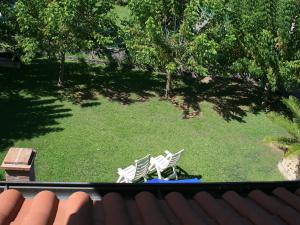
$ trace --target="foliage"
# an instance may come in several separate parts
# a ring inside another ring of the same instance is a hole
[[[113,44],[113,34],[115,34],[113,16],[109,13],[113,6],[113,0],[68,0],[58,1],[36,0],[31,1],[19,0],[16,5],[18,22],[20,27],[21,33],[18,38],[19,43],[22,47],[25,53],[23,56],[23,61],[29,61],[39,53],[46,52],[50,58],[59,58],[61,65],[61,77],[63,74],[63,66],[66,53],[74,53],[91,50],[97,50],[105,46]],[[62,82],[62,76],[59,81]]]
[[[126,47],[125,51],[130,53],[130,58],[137,66],[150,70],[155,70],[166,74],[166,97],[169,97],[173,77],[178,74],[192,74],[196,76],[220,75],[250,78],[262,86],[268,91],[275,91],[288,92],[298,90],[300,83],[300,5],[299,0],[260,0],[256,1],[244,0],[188,0],[184,1],[164,0],[131,0],[125,8],[114,4],[127,1],[103,0],[64,0],[60,1],[34,0],[30,1],[18,0],[15,8],[12,0],[0,1],[0,48],[21,55],[24,62],[29,62],[34,58],[46,53],[50,59],[59,59],[61,63],[61,74],[63,74],[63,64],[66,53],[79,53],[92,51],[113,60],[111,53],[118,48]],[[120,13],[123,24],[114,12]],[[128,15],[130,9],[131,15]]]
[[[0,4],[0,51],[2,50],[10,52],[14,54],[17,56],[20,54],[16,39],[16,35],[18,34],[18,24],[16,20],[15,10],[13,5],[12,2],[7,0],[8,1],[1,1]]]
[[[110,58],[111,48],[126,46],[134,63],[140,67],[158,71],[166,74],[166,96],[168,98],[173,75],[186,73],[200,76],[215,75],[238,76],[250,78],[261,84],[267,91],[294,91],[300,84],[300,2],[296,0],[260,0],[256,1],[242,0],[216,0],[212,1],[200,0],[177,1],[171,0],[132,0],[127,4],[132,16],[127,15],[127,8],[123,11],[121,6],[116,6],[116,0],[66,0],[60,1],[34,0],[30,1],[18,0],[15,8],[10,0],[0,2],[0,11],[2,15],[0,23],[0,44],[2,49],[21,54],[23,62],[29,62],[34,58],[46,52],[49,58],[58,59],[63,63],[65,54],[92,51]],[[115,10],[121,13],[124,20],[123,24],[114,14]]]
[[[273,121],[281,126],[287,130],[291,136],[292,137],[267,138],[266,140],[280,147],[288,150],[288,155],[293,154],[299,155],[300,153],[300,103],[298,99],[294,97],[289,97],[288,99],[284,99],[283,101],[284,103],[292,113],[293,114],[293,118],[292,122],[289,118],[274,113],[270,115],[270,117]]]
[[[299,84],[300,64],[299,65],[300,55],[300,16],[300,2],[295,0],[261,0],[257,1],[239,0],[231,0],[228,5],[230,8],[229,18],[234,29],[230,32],[235,38],[237,42],[237,49],[235,52],[238,57],[232,63],[231,68],[233,72],[241,74],[248,74],[254,79],[258,81],[264,86],[269,89],[282,91],[289,90]]]
[[[117,5],[124,6],[128,4],[128,0],[117,0],[115,1]]]
[[[171,76],[178,72],[195,72],[202,76],[208,75],[212,66],[217,53],[218,45],[212,38],[208,37],[204,31],[212,24],[211,19],[213,18],[214,4],[210,4],[205,1],[198,0],[182,1],[176,1],[170,0],[166,1],[158,0],[133,0],[128,3],[132,16],[126,30],[126,44],[134,62],[141,67],[152,68],[156,70],[167,74],[166,91],[165,97],[169,97],[169,89],[171,86]]]

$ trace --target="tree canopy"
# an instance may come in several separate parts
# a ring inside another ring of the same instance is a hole
[[[136,66],[153,70],[166,74],[166,98],[170,96],[172,77],[178,74],[192,74],[196,76],[237,76],[253,80],[269,91],[276,91],[287,92],[300,86],[300,2],[296,0],[260,0],[256,1],[244,0],[188,0],[184,1],[164,0],[131,0],[127,3],[131,13],[130,19],[120,25],[112,12],[116,1],[112,0],[65,0],[59,1],[37,0],[28,1],[24,0],[17,0],[15,5],[10,0],[0,2],[0,49],[20,54],[24,63],[42,55],[47,55],[51,59],[59,59],[61,66],[59,84],[62,84],[63,67],[66,54],[71,54],[92,51],[105,54],[110,47],[120,46],[124,48]]]
[[[109,14],[113,4],[113,0],[70,0],[58,1],[36,0],[30,1],[22,0],[18,0],[16,5],[17,17],[18,23],[20,27],[20,34],[18,38],[20,45],[24,51],[23,60],[28,61],[35,57],[39,53],[46,52],[50,58],[59,59],[60,63],[60,74],[58,84],[63,85],[64,63],[66,53],[77,53],[85,51],[95,50],[104,46],[113,44],[113,35],[115,26],[113,17]]]
[[[300,17],[300,2],[295,0],[272,0],[262,1],[232,0],[228,2],[230,10],[229,17],[233,28],[230,33],[234,36],[237,42],[237,47],[238,51],[235,52],[237,57],[231,66],[232,72],[248,74],[255,79],[261,82],[261,84],[267,88],[274,90],[282,90],[289,89],[297,83],[299,84],[300,66]]]
[[[218,45],[213,39],[208,36],[211,25],[214,18],[213,11],[214,5],[210,5],[205,2],[199,0],[181,1],[170,1],[154,0],[150,1],[142,0],[129,1],[129,7],[132,13],[132,17],[128,24],[126,32],[126,44],[134,62],[138,65],[144,67],[150,67],[166,74],[166,86],[165,97],[169,98],[171,87],[171,76],[176,73],[186,72],[187,71],[196,73],[204,76],[209,74],[209,71],[216,57],[218,49]]]
[[[14,53],[15,55],[16,56],[20,54],[20,48],[18,47],[16,37],[18,33],[18,24],[16,20],[16,16],[13,3],[11,1],[8,1],[4,2],[0,2],[0,49],[7,51],[11,53]]]

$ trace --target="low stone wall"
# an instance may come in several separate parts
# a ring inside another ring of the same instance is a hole
[[[282,175],[288,180],[299,180],[300,178],[300,161],[299,157],[286,157],[288,158],[283,158],[278,164],[278,168]]]

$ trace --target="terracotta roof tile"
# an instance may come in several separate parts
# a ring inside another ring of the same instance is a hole
[[[101,201],[94,201],[93,206],[93,221],[95,225],[105,225],[105,219],[104,215],[105,215],[103,207],[103,202]]]
[[[160,208],[167,219],[170,225],[181,225],[180,221],[179,220],[171,209],[166,201],[167,200],[159,200],[160,204]]]
[[[62,224],[68,225],[69,224],[84,225],[88,225],[92,223],[92,202],[88,194],[87,194],[83,192],[77,192],[73,194],[72,194],[67,201],[64,208],[64,219],[62,220]]]
[[[105,224],[116,225],[130,225],[131,221],[125,204],[125,200],[120,194],[116,193],[110,193],[106,195],[105,195],[103,199],[103,204],[105,216]]]
[[[42,191],[34,197],[33,201],[30,207],[30,209],[28,213],[23,220],[21,224],[22,225],[45,225],[53,223],[57,211],[58,201],[54,193],[47,191]]]
[[[140,192],[135,198],[138,207],[141,214],[142,220],[145,225],[150,225],[154,224],[161,225],[167,225],[169,224],[167,220],[160,207],[159,202],[156,197],[152,194],[148,192]]]
[[[174,212],[179,219],[182,225],[206,225],[205,221],[197,214],[195,212],[191,207],[188,202],[186,198],[181,194],[177,192],[174,192],[169,194],[165,197],[170,207]]]
[[[137,205],[135,200],[134,200],[131,199],[126,201],[126,206],[128,210],[128,212],[132,222],[132,225],[143,225],[143,221],[142,223],[141,218],[139,211],[139,209]]]
[[[224,208],[221,204],[219,204],[218,200],[213,197],[213,196],[206,192],[201,192],[194,196],[196,200],[204,210],[208,213],[210,217],[215,219],[220,225],[227,225],[228,223],[234,225],[240,225],[244,224],[242,220],[234,214],[227,211]]]
[[[283,220],[289,224],[294,225],[299,225],[300,218],[300,214],[294,209],[286,205],[279,202],[279,201],[264,193],[262,191],[256,190],[257,191],[252,191],[249,195],[249,197],[253,199],[259,204],[267,210],[274,215],[277,215]]]
[[[60,199],[52,191],[43,191],[36,194],[31,198],[24,198],[21,192],[12,189],[3,191],[0,195],[0,225],[111,225],[277,225],[300,225],[300,196],[294,193],[299,193],[299,191],[293,189],[277,187],[267,192],[260,190],[250,190],[241,194],[238,190],[234,191],[227,190],[219,194],[201,189],[189,194],[179,191],[162,193],[153,191],[155,190],[139,191],[131,195],[126,195],[123,193],[111,192],[101,195],[101,199],[93,200],[87,193],[79,191],[69,195],[66,199]]]
[[[270,215],[261,210],[259,207],[255,207],[255,206],[251,204],[244,198],[239,195],[235,192],[231,191],[227,191],[223,196],[224,199],[242,216],[248,219],[253,223],[257,225],[272,225],[277,224]]]
[[[0,195],[0,223],[1,225],[3,224],[4,225],[8,224],[14,220],[20,209],[24,200],[24,199],[21,193],[15,190],[7,190]]]
[[[273,192],[273,194],[290,206],[297,210],[299,213],[300,211],[300,197],[290,192],[284,188],[280,187],[278,188],[276,188]]]
[[[218,224],[214,219],[209,216],[208,215],[204,210],[197,202],[196,200],[192,199],[187,201],[189,202],[189,204],[195,213],[199,215],[203,220],[206,224],[212,225],[216,225]]]

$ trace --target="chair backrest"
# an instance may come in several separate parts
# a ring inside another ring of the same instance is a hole
[[[176,153],[171,155],[169,159],[169,163],[167,167],[167,168],[171,167],[175,167],[178,161],[181,157],[182,153],[183,153],[184,149],[181,150]]]
[[[146,177],[146,175],[147,175],[150,164],[150,155],[147,155],[147,156],[141,159],[137,160],[135,160],[135,175],[133,180],[139,180],[141,178]]]

